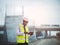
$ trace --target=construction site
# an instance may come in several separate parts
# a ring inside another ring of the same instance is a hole
[[[0,44],[3,45],[17,45],[17,38],[16,40],[17,33],[16,33],[18,29],[18,25],[23,22],[23,18],[26,17],[29,19],[28,25],[27,25],[30,33],[31,32],[34,34],[30,36],[29,35],[28,42],[29,40],[28,45],[60,45],[60,19],[59,21],[60,17],[60,7],[59,9],[60,5],[60,0],[0,0]]]

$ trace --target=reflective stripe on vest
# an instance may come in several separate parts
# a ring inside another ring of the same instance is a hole
[[[17,43],[25,43],[25,35],[26,34],[17,36]],[[19,27],[22,32],[24,32],[24,28],[22,24],[20,24]],[[28,35],[26,35],[26,41],[28,44]],[[26,32],[28,32],[28,27],[26,27]]]

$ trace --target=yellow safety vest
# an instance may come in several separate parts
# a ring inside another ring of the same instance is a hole
[[[17,35],[17,43],[25,43],[25,34],[23,35]],[[19,24],[20,31],[24,32],[24,28],[22,24]],[[26,33],[26,41],[28,44],[28,35]],[[28,32],[28,27],[26,27],[26,32]]]

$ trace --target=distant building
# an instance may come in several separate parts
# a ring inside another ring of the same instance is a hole
[[[55,37],[56,35],[56,33],[60,32],[60,25],[42,25],[39,27],[35,27],[35,29],[37,32],[42,31],[40,32],[44,31],[46,32],[42,34],[45,34],[45,38],[50,37]]]

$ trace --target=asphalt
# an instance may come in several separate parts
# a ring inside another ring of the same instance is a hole
[[[51,39],[42,39],[36,40],[32,42],[29,43],[29,45],[60,45],[60,40],[58,38],[58,40],[53,38]],[[2,44],[7,45],[18,45],[15,43],[11,43],[5,44],[4,43],[0,44],[0,45],[4,45]]]
[[[60,45],[60,40],[54,39],[41,39],[43,40],[38,40],[34,42],[29,43],[29,45]]]

